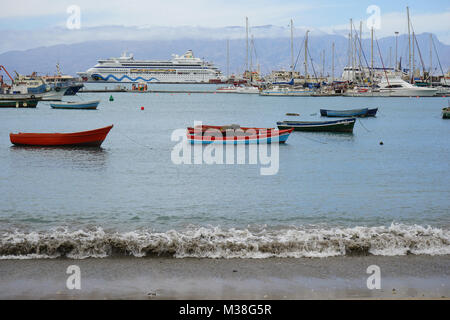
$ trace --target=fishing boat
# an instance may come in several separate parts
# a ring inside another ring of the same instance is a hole
[[[445,119],[450,119],[450,107],[446,107],[448,108],[444,108],[442,111],[442,118]]]
[[[0,100],[0,108],[36,108],[37,105],[40,100],[38,99],[17,99],[15,100]]]
[[[302,131],[325,132],[331,132],[352,133],[356,120],[355,118],[351,118],[334,121],[289,121],[277,122],[277,125],[280,130],[290,129],[292,128],[296,131]]]
[[[50,104],[51,108],[56,109],[75,109],[92,110],[96,109],[98,105],[100,102],[100,100],[95,100],[93,101],[70,102],[66,102],[52,103]]]
[[[203,130],[205,128],[188,128],[187,135],[188,141],[192,144],[209,144],[213,143],[220,144],[261,144],[282,143],[286,142],[293,129],[279,130],[271,128],[244,128],[230,129],[222,130],[223,127],[211,126],[206,126],[210,128]]]
[[[19,146],[46,146],[69,147],[100,147],[110,130],[112,129],[113,125],[103,128],[87,131],[71,133],[22,133],[20,132],[16,134],[10,133],[10,139],[12,144]]]
[[[377,114],[378,108],[373,109],[363,108],[364,109],[344,110],[330,110],[322,109],[320,110],[321,116],[328,117],[373,117]]]
[[[276,130],[273,128],[267,128],[245,127],[241,127],[240,125],[236,124],[232,124],[230,125],[215,126],[209,125],[205,125],[199,126],[193,127],[195,128],[189,127],[187,128],[189,133],[192,134],[198,134],[201,132],[203,133],[209,130],[217,130],[221,132],[222,134],[225,133],[230,130],[234,130],[232,131],[239,130],[246,131],[253,130],[257,132],[263,131],[267,131]]]

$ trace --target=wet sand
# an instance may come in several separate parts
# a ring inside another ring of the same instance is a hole
[[[450,256],[414,256],[392,257],[366,256],[362,257],[341,257],[318,259],[185,259],[163,258],[119,258],[72,260],[68,259],[46,260],[0,260],[0,299],[6,299],[380,299],[399,299],[410,298],[417,299],[436,298],[441,299],[450,297]],[[68,290],[65,282],[69,276],[65,271],[69,265],[78,265],[81,270],[81,290]],[[369,276],[366,272],[369,265],[378,265],[381,270],[381,290],[369,290],[366,283]]]

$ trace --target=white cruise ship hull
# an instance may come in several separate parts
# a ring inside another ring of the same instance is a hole
[[[136,83],[141,82],[170,83],[208,83],[212,80],[224,80],[214,75],[178,74],[116,74],[104,73],[86,74],[78,73],[82,76],[86,77],[88,82],[111,83]]]

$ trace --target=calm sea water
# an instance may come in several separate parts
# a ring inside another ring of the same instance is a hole
[[[86,94],[64,100],[102,100],[97,111],[55,110],[41,102],[36,109],[0,109],[0,255],[6,257],[40,255],[105,256],[117,251],[140,256],[150,253],[169,253],[178,256],[247,256],[256,257],[275,256],[323,256],[349,253],[349,240],[373,254],[403,254],[409,252],[438,254],[450,254],[450,162],[450,121],[441,119],[441,109],[448,104],[445,98],[264,97],[256,95],[214,94],[113,93],[114,102],[108,101],[109,94]],[[238,123],[243,126],[274,127],[277,121],[294,119],[284,115],[289,112],[299,113],[304,120],[320,120],[319,108],[347,109],[379,106],[379,116],[357,121],[353,135],[342,134],[293,132],[286,145],[280,145],[280,167],[277,175],[261,176],[259,165],[174,165],[171,160],[171,152],[176,143],[170,140],[173,130],[192,126],[195,120],[210,124]],[[109,125],[114,125],[101,149],[93,150],[13,147],[9,140],[9,132],[67,132],[88,130]],[[215,86],[181,86],[159,85],[152,89],[211,89]],[[68,249],[61,246],[77,239]]]

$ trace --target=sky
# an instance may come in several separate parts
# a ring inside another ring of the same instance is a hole
[[[158,27],[177,27],[176,30],[182,30],[182,26],[198,28],[199,37],[203,36],[201,30],[231,26],[244,26],[247,15],[251,26],[271,25],[287,28],[292,18],[297,29],[302,27],[327,33],[347,34],[349,27],[349,19],[353,18],[356,27],[359,28],[359,21],[363,21],[363,33],[368,36],[367,20],[380,22],[376,27],[376,33],[380,37],[393,35],[395,31],[407,33],[406,6],[410,7],[413,26],[416,33],[433,32],[443,43],[450,44],[450,0],[433,0],[429,1],[419,0],[377,0],[365,1],[343,0],[307,0],[221,0],[98,0],[0,0],[0,30],[8,30],[14,39],[14,31],[19,34],[16,42],[9,40],[8,48],[23,46],[27,31],[31,31],[34,37],[39,37],[40,31],[62,28],[66,31],[78,31],[66,28],[71,14],[66,11],[72,4],[80,8],[80,29],[86,31],[81,40],[89,40],[89,33],[95,34],[95,27],[118,26],[146,28]],[[367,12],[370,5],[379,8],[380,20],[373,20],[369,18],[377,11]]]

